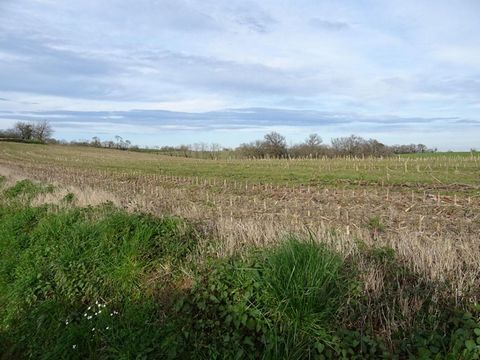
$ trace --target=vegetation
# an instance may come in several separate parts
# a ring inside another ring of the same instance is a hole
[[[164,175],[205,179],[217,179],[220,184],[223,180],[254,184],[331,186],[360,185],[362,190],[364,185],[403,185],[408,184],[419,186],[430,184],[440,185],[463,184],[480,185],[478,173],[478,165],[480,161],[480,154],[468,153],[436,154],[381,158],[331,158],[288,160],[269,159],[255,160],[226,159],[218,160],[167,157],[152,153],[141,153],[82,147],[53,145],[46,147],[33,144],[0,143],[0,155],[1,159],[20,163],[24,165],[35,164],[44,167],[60,166],[79,169],[96,170],[128,174]]]
[[[177,218],[156,219],[143,215],[130,215],[116,209],[110,205],[94,208],[31,207],[24,201],[39,193],[38,187],[31,183],[22,182],[22,186],[15,185],[5,191],[6,197],[0,209],[0,345],[6,357],[59,358],[79,358],[103,356],[111,358],[128,357],[144,354],[161,339],[156,329],[161,321],[161,310],[154,300],[160,295],[162,280],[169,276],[163,267],[168,266],[175,267],[195,246],[196,239],[192,228]],[[158,285],[154,275],[158,276]]]
[[[327,157],[350,156],[350,157],[363,156],[379,157],[390,156],[394,154],[404,154],[434,152],[423,144],[413,145],[401,145],[387,146],[374,139],[365,140],[361,137],[353,135],[346,137],[332,138],[330,146],[323,143],[322,138],[317,134],[311,134],[303,143],[294,145],[288,149],[285,137],[275,132],[271,132],[265,136],[263,141],[256,141],[249,144],[242,144],[235,150],[242,156],[248,158],[316,158]]]
[[[0,143],[0,249],[0,348],[4,358],[317,358],[475,359],[478,355],[480,276],[478,242],[480,219],[479,158],[477,154],[423,154],[382,158],[332,158],[237,160],[191,159],[87,147]]]
[[[94,137],[90,140],[67,141],[50,140],[51,143],[79,146],[125,150],[160,154],[174,156],[217,160],[222,159],[299,159],[333,157],[385,157],[400,154],[411,154],[434,153],[437,149],[429,149],[425,144],[396,145],[388,146],[374,139],[365,139],[355,135],[331,139],[331,145],[324,144],[322,138],[317,134],[310,134],[303,142],[289,147],[284,136],[276,132],[270,132],[264,136],[264,139],[242,144],[235,148],[225,148],[217,144],[196,143],[191,145],[169,146],[156,146],[152,148],[142,148],[119,136],[115,136],[115,141],[111,140],[101,141],[99,137]]]
[[[0,140],[18,141],[25,142],[41,143],[45,143],[50,140],[53,133],[53,130],[49,122],[45,120],[35,122],[22,122],[20,121],[16,123],[13,128],[4,131],[0,131]]]
[[[304,239],[291,235],[271,247],[250,246],[232,256],[217,256],[207,233],[183,220],[169,216],[158,218],[139,213],[130,214],[107,203],[98,207],[79,208],[72,204],[72,194],[68,195],[69,200],[50,205],[32,206],[34,199],[51,190],[51,186],[23,181],[2,189],[0,211],[0,345],[3,358],[199,358],[265,358],[376,359],[380,358],[457,359],[477,359],[480,355],[480,307],[456,304],[452,299],[439,299],[431,289],[442,285],[428,282],[419,274],[406,268],[391,248],[362,245],[358,253],[346,256],[311,235]],[[382,329],[385,314],[403,316],[398,301],[418,297],[425,300],[410,321],[387,337]],[[366,289],[363,265],[365,261],[384,270],[383,291],[372,297]]]

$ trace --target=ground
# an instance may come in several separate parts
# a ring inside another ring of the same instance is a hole
[[[37,193],[29,205],[36,207],[49,204],[56,206],[70,195],[72,206],[81,207],[109,202],[129,213],[147,213],[155,217],[174,216],[183,218],[197,230],[203,240],[196,251],[201,254],[199,262],[211,257],[222,259],[244,255],[247,248],[274,248],[292,234],[300,238],[312,238],[336,253],[347,263],[353,261],[362,292],[368,299],[369,309],[365,319],[371,326],[372,335],[381,337],[392,350],[395,346],[395,333],[412,327],[418,315],[433,303],[466,311],[470,303],[478,303],[480,291],[480,253],[478,243],[480,228],[480,156],[474,153],[424,154],[383,158],[355,158],[284,160],[246,160],[228,159],[214,160],[171,157],[157,154],[70,146],[25,144],[0,142],[0,174],[5,177],[4,187],[13,186],[16,181],[27,178],[43,184],[53,184],[53,190]],[[171,288],[192,288],[191,279],[179,277]],[[349,320],[345,327],[358,327],[359,323]],[[391,252],[394,265],[379,259],[390,259]],[[148,277],[156,278],[156,271]],[[390,293],[399,299],[389,297]]]

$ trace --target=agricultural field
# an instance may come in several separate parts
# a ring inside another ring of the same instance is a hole
[[[475,153],[424,154],[381,158],[338,158],[281,160],[195,159],[136,152],[69,146],[28,144],[0,142],[1,205],[0,238],[0,341],[10,356],[42,358],[130,358],[140,354],[144,358],[364,358],[477,359],[480,355],[480,155]],[[89,314],[97,302],[107,308],[112,318]],[[39,334],[42,325],[55,337]],[[46,355],[40,350],[49,345],[53,351]],[[90,336],[92,329],[101,326],[103,331]],[[83,314],[95,321],[96,326],[82,318]],[[19,335],[22,330],[29,335],[28,341]],[[64,323],[75,323],[72,331]]]

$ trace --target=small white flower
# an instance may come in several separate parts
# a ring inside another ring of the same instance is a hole
[[[99,304],[97,299],[96,304]]]
[[[103,311],[101,310],[99,310],[98,313],[99,314]]]
[[[106,330],[109,330],[109,326],[108,327],[107,325]]]
[[[91,306],[89,306],[87,310],[90,310],[91,308]]]
[[[110,312],[110,316],[113,316],[115,314],[111,313]]]
[[[92,319],[92,316],[88,316],[87,318],[88,320]]]
[[[73,347],[71,348],[76,349],[77,345],[75,344],[71,346]]]
[[[92,328],[92,332],[95,331],[95,328]]]
[[[84,313],[84,317],[88,316],[87,315],[87,313]]]
[[[68,325],[69,323],[68,319],[67,321],[66,319],[65,324]]]

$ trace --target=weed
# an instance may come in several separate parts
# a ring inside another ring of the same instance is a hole
[[[64,196],[63,201],[68,204],[72,204],[75,200],[75,194],[74,194],[70,192]]]
[[[369,228],[371,232],[373,237],[375,238],[381,233],[385,231],[385,226],[382,222],[379,216],[374,216],[368,219],[368,228]]]
[[[49,193],[53,192],[54,188],[52,185],[45,185],[33,183],[32,181],[26,179],[16,183],[16,184],[9,188],[4,191],[5,196],[10,199],[14,198],[23,197],[29,200],[33,199],[37,195],[43,193]]]

